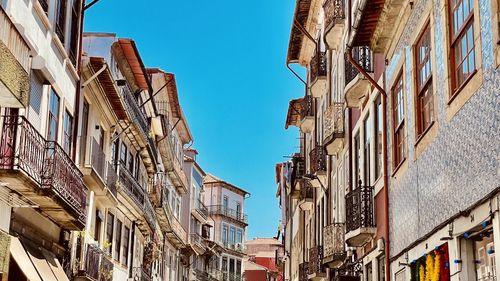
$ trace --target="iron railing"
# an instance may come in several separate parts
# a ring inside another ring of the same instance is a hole
[[[235,210],[223,205],[212,205],[207,207],[210,215],[222,215],[235,220],[246,224],[248,221],[248,216],[245,214],[236,210]]]
[[[45,146],[46,141],[42,135],[34,128],[24,116],[19,116],[9,115],[4,117],[1,143],[0,148],[0,169],[8,170],[13,169],[19,169],[23,171],[33,179],[37,184],[41,185],[44,166]]]
[[[106,166],[107,166],[106,183],[107,187],[112,194],[116,197],[117,196],[117,192],[116,183],[118,179],[118,177],[116,171],[116,166],[113,164],[109,162],[108,162]]]
[[[143,139],[148,139],[149,128],[147,120],[144,113],[140,108],[136,98],[132,94],[129,87],[125,86],[126,87],[122,87],[122,92],[121,94],[124,101],[127,112],[130,114],[131,122],[138,126],[142,135]]]
[[[299,281],[308,281],[308,270],[309,266],[308,262],[304,262],[300,264],[299,265]]]
[[[325,123],[324,133],[325,139],[336,134],[344,134],[344,107],[343,103],[332,103],[327,109],[324,113],[324,125]]]
[[[325,25],[326,29],[331,29],[334,25],[340,21],[345,19],[345,9],[344,0],[326,0],[323,6],[325,17]]]
[[[145,203],[144,208],[144,214],[147,222],[153,231],[154,229],[155,231],[156,225],[155,226],[156,217],[155,212],[150,200],[149,197],[145,196],[144,199]]]
[[[300,190],[302,200],[307,199],[313,199],[314,194],[314,190],[312,185],[308,182],[309,183],[306,183],[304,187]]]
[[[323,247],[321,246],[313,246],[313,247],[309,249],[309,259],[308,270],[308,274],[312,274],[321,273],[323,272],[322,268],[323,254]]]
[[[327,153],[325,147],[321,145],[316,144],[316,145],[310,152],[310,165],[311,171],[312,173],[325,172],[327,167],[326,161],[326,157]]]
[[[81,275],[85,276],[93,280],[98,280],[99,278],[100,264],[101,255],[103,254],[102,250],[98,247],[94,245],[88,245],[86,251],[85,255],[84,268],[83,272],[79,275]]]
[[[350,192],[345,196],[346,200],[346,233],[360,228],[375,227],[375,224],[373,210],[374,206],[373,199],[373,186],[363,186],[360,184],[357,188]]]
[[[95,138],[92,139],[91,150],[91,165],[93,170],[98,174],[100,178],[104,180],[106,177],[105,178],[106,164],[105,157],[106,157],[100,146],[97,142]]]
[[[83,175],[81,172],[72,160],[58,143],[54,141],[47,141],[46,144],[44,164],[42,179],[42,189],[47,189],[56,192],[79,216],[79,220],[84,223],[86,216],[86,189],[83,180]]]
[[[367,72],[373,72],[372,53],[369,47],[365,46],[358,47],[354,47],[352,50],[352,55],[355,61]],[[352,64],[348,59],[346,53],[345,64],[345,85],[347,85],[360,73]]]
[[[113,279],[113,269],[114,265],[110,257],[105,254],[104,253],[101,257],[100,271],[99,280],[97,281],[112,281]]]
[[[223,241],[223,244],[225,248],[230,249],[244,254],[245,248],[242,243],[235,243],[227,241]]]
[[[196,210],[206,219],[208,216],[208,209],[203,202],[199,199],[197,200],[196,201]]]
[[[316,52],[312,59],[311,60],[310,65],[311,77],[311,81],[314,83],[318,78],[322,78],[326,79],[327,73],[327,61],[326,52],[323,52],[319,51],[321,52]]]
[[[124,191],[134,202],[139,208],[143,208],[145,201],[145,196],[143,188],[140,185],[134,178],[127,169],[123,163],[121,163],[119,171],[119,179],[121,187]]]
[[[305,119],[307,117],[314,117],[315,110],[314,109],[313,97],[310,95],[306,95],[302,100],[301,105],[301,109],[300,116],[301,114],[301,119]]]
[[[342,261],[346,258],[345,243],[345,223],[333,223],[323,228],[323,263],[329,263],[335,261]]]
[[[198,269],[194,269],[194,272],[196,276],[196,280],[199,281],[209,281],[211,280],[209,274],[206,272],[202,270]]]
[[[191,233],[190,236],[190,240],[192,245],[195,245],[202,249],[205,248],[204,240],[202,236],[200,234],[196,233]]]

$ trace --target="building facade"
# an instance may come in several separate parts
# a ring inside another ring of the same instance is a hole
[[[193,138],[180,104],[175,75],[157,68],[146,68],[134,40],[118,37],[112,33],[83,33],[82,14],[87,8],[85,1],[73,0],[36,1],[2,0],[0,4],[0,255],[0,281],[36,280],[136,280],[151,281],[222,280],[221,254],[225,248],[211,234],[208,209],[204,203],[204,179],[206,175],[196,161],[196,150],[186,148],[192,146]],[[233,238],[232,248],[236,248]]]
[[[248,258],[244,263],[245,275],[246,280],[261,281],[283,281],[283,273],[282,260],[284,252],[284,246],[278,239],[272,238],[256,238],[251,240],[247,240],[245,244],[245,252]]]
[[[242,280],[244,270],[243,265],[245,257],[245,252],[244,248],[246,236],[246,229],[248,225],[248,218],[244,211],[244,201],[250,194],[246,191],[211,174],[207,174],[204,179],[204,202],[208,209],[210,218],[209,223],[213,223],[210,229],[210,235],[217,244],[222,245],[223,249],[220,258],[216,263],[216,267],[220,270],[223,278],[220,280]]]
[[[306,79],[296,75],[304,85],[305,96],[290,101],[285,127],[296,126],[300,131],[300,150],[288,161],[277,165],[276,170],[285,244],[285,280],[496,280],[497,265],[494,255],[494,243],[498,233],[497,201],[499,182],[496,148],[499,144],[498,111],[499,55],[498,1],[336,1],[298,1],[294,15],[286,64],[298,64],[308,70]]]

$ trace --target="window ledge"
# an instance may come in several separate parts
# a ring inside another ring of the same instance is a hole
[[[427,134],[432,128],[436,122],[434,121],[432,121],[428,127],[418,136],[415,142],[414,146],[417,147],[421,141]]]
[[[390,176],[394,177],[395,177],[395,176],[406,161],[407,158],[406,157],[401,160],[403,161],[400,161],[400,162],[395,168],[392,172],[392,175]]]
[[[476,74],[478,72],[477,69],[473,71],[473,73],[461,84],[462,85],[455,90],[454,90],[452,95],[448,101],[448,105],[449,105],[454,101],[457,96],[459,96],[463,89],[466,87]]]

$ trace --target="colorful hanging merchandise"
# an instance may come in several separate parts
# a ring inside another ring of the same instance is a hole
[[[449,270],[449,265],[448,248],[447,244],[443,244],[432,251],[426,254],[417,260],[411,263],[411,281],[450,281]]]

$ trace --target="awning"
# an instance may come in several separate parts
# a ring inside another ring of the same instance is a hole
[[[10,252],[13,258],[28,280],[33,281],[42,281],[28,255],[20,241],[17,237],[12,237],[10,243]]]
[[[33,247],[27,243],[23,243],[16,237],[12,237],[10,249],[11,254],[16,262],[23,272],[26,277],[31,281],[69,281],[69,280],[57,258],[54,254],[44,249]]]

